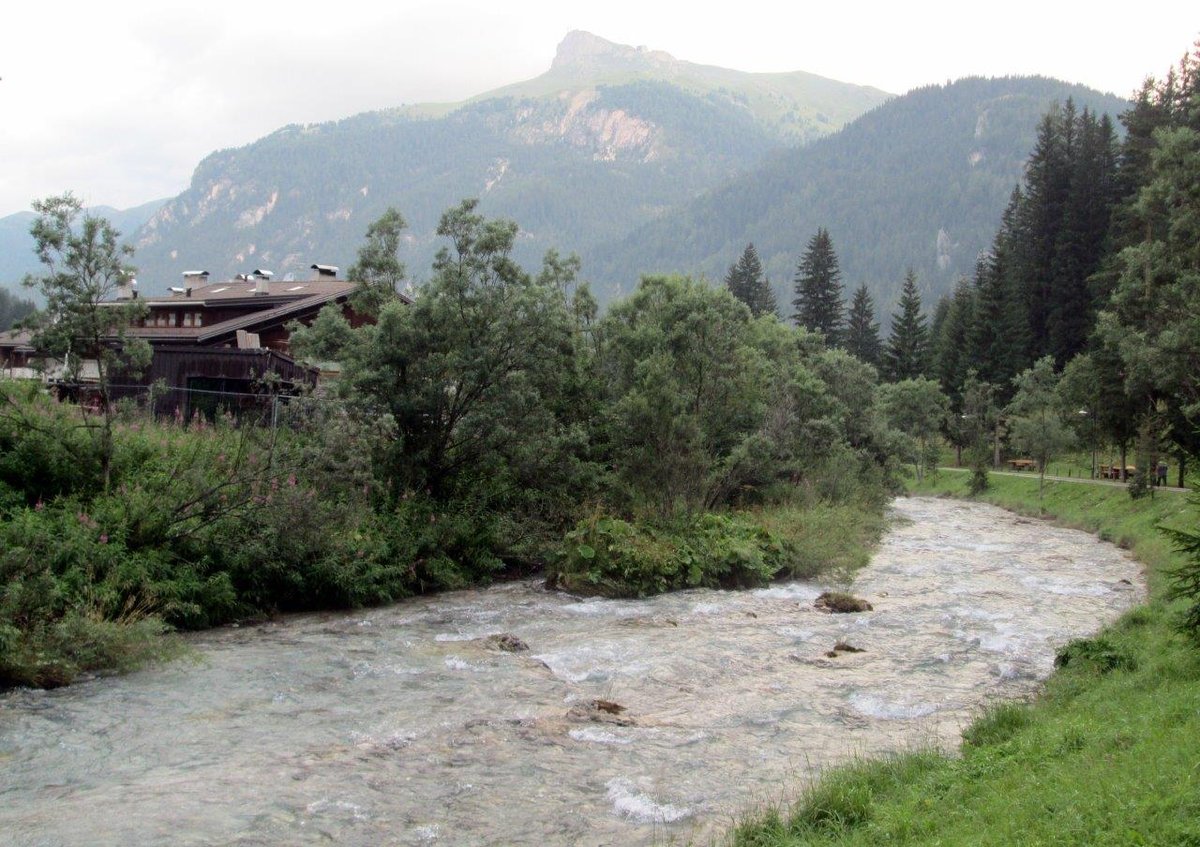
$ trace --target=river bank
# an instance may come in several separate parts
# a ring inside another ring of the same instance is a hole
[[[1200,652],[1174,628],[1182,606],[1165,601],[1166,571],[1179,562],[1167,541],[1154,527],[1159,523],[1182,525],[1194,520],[1183,496],[1167,494],[1132,502],[1123,489],[1049,482],[1039,503],[1036,480],[993,476],[992,487],[981,499],[1021,512],[1084,528],[1131,550],[1145,567],[1150,590],[1148,602],[1124,615],[1117,623],[1062,655],[1066,663],[1046,683],[1034,702],[997,707],[967,728],[960,757],[922,751],[833,770],[807,790],[796,805],[760,815],[738,827],[729,839],[736,845],[798,845],[939,844],[943,845],[1134,844],[1186,845],[1200,843],[1200,707]],[[966,497],[966,475],[942,474],[926,480],[919,493]]]
[[[640,601],[582,600],[526,582],[423,598],[365,612],[287,617],[257,627],[225,628],[188,637],[198,659],[48,692],[17,691],[0,698],[1,828],[19,844],[343,843],[348,844],[647,844],[715,837],[741,808],[777,798],[780,787],[865,752],[954,743],[963,725],[991,698],[1029,695],[1051,668],[1055,647],[1138,601],[1139,568],[1118,550],[1087,536],[1010,516],[990,507],[927,499],[901,499],[893,527],[853,587],[875,610],[851,615],[822,614],[812,603],[826,585],[796,582],[750,591],[684,591]],[[513,634],[529,651],[502,650],[496,634]],[[839,641],[864,652],[834,650]]]

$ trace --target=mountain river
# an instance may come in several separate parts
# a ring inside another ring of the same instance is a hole
[[[527,581],[436,596],[363,612],[293,616],[257,626],[231,627],[187,637],[197,658],[48,692],[17,690],[0,696],[0,842],[27,847],[34,845],[634,845],[708,841],[749,808],[794,796],[803,779],[849,757],[930,744],[952,747],[971,716],[990,700],[1028,696],[1051,670],[1056,647],[1094,631],[1145,596],[1141,568],[1125,553],[1092,537],[976,504],[913,497],[895,501],[893,526],[851,590],[874,604],[874,612],[828,615],[812,605],[824,586],[796,582],[746,592],[691,591],[640,601],[580,600]],[[491,635],[519,637],[530,650],[508,653]],[[839,640],[864,650],[827,655]]]

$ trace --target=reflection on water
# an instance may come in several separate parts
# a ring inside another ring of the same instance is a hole
[[[50,692],[17,691],[0,698],[0,830],[15,845],[189,844],[648,844],[706,836],[749,805],[793,795],[797,781],[850,756],[930,743],[952,745],[970,715],[989,699],[1026,695],[1051,669],[1055,647],[1095,629],[1144,596],[1140,568],[1120,551],[1087,535],[1017,518],[992,507],[931,499],[901,499],[894,506],[902,518],[852,589],[875,604],[875,612],[828,616],[811,606],[822,586],[797,583],[748,592],[691,591],[644,601],[579,600],[526,582],[439,596],[354,614],[294,617],[261,626],[218,630],[192,639],[201,659]],[[529,645],[529,652],[505,653],[484,638],[510,632]],[[865,651],[826,655],[841,640]],[[625,708],[595,709],[597,698]]]

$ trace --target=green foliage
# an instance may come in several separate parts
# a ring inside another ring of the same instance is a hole
[[[359,249],[357,261],[347,270],[347,278],[360,284],[351,298],[352,306],[361,314],[376,317],[384,305],[395,299],[405,278],[405,267],[398,257],[401,245],[401,234],[408,224],[399,211],[389,206],[380,217],[368,226],[366,234],[366,243]]]
[[[900,312],[892,316],[891,332],[883,354],[882,369],[886,377],[893,382],[922,378],[928,375],[930,350],[929,333],[925,317],[922,313],[915,272],[910,268],[904,280],[900,302]]]
[[[838,258],[827,229],[821,226],[810,240],[795,272],[793,306],[795,310],[793,317],[797,324],[813,332],[822,333],[828,346],[840,345],[844,322],[843,311],[841,273]]]
[[[68,383],[79,380],[86,362],[93,362],[96,370],[96,392],[99,403],[99,423],[87,423],[97,439],[104,486],[108,488],[113,454],[113,414],[110,387],[112,378],[122,371],[139,372],[150,364],[150,347],[144,340],[127,337],[126,330],[145,313],[145,305],[132,298],[125,302],[113,302],[120,286],[131,282],[134,269],[124,261],[134,251],[119,242],[120,233],[106,219],[82,213],[82,202],[69,193],[33,203],[38,216],[30,228],[38,256],[47,271],[41,276],[27,276],[23,284],[37,289],[46,302],[45,308],[31,317],[33,336],[31,342],[38,352],[62,364],[62,375]]]
[[[747,306],[755,318],[765,315],[777,316],[777,305],[774,293],[769,282],[764,275],[761,262],[752,243],[747,245],[741,256],[735,264],[731,265],[725,279],[725,286],[736,298]]]
[[[1084,664],[1095,668],[1100,673],[1108,673],[1117,670],[1131,671],[1137,669],[1137,659],[1132,653],[1117,646],[1109,639],[1102,636],[1094,638],[1075,639],[1055,653],[1055,666],[1060,668],[1073,664]]]
[[[965,747],[980,747],[1001,745],[1008,742],[1018,733],[1030,725],[1032,721],[1031,711],[1025,703],[996,703],[987,708],[983,714],[975,719],[962,733],[963,742]]]
[[[1182,561],[1170,574],[1170,597],[1183,600],[1189,604],[1181,619],[1181,628],[1194,639],[1200,642],[1200,532],[1162,526],[1163,531],[1172,542],[1176,551],[1180,554]],[[1200,489],[1191,496],[1193,506],[1200,507]]]
[[[845,344],[845,350],[865,363],[878,368],[882,362],[883,348],[879,333],[880,326],[875,320],[875,309],[874,302],[866,286],[862,285],[854,293],[847,317]]]
[[[36,307],[34,302],[18,297],[4,288],[0,288],[0,331],[8,330],[24,318],[35,311]]]
[[[634,524],[609,516],[595,515],[584,520],[566,536],[558,559],[548,574],[549,583],[573,593],[639,597],[685,588],[743,588],[765,585],[781,571],[788,555],[781,540],[746,516],[709,514],[661,526]]]
[[[881,385],[878,390],[878,402],[883,415],[890,425],[902,435],[902,456],[914,465],[918,481],[922,479],[925,470],[935,466],[937,457],[935,439],[947,416],[948,402],[937,382],[922,377]]]
[[[1037,461],[1039,470],[1039,486],[1043,485],[1047,466],[1052,458],[1069,447],[1074,439],[1072,431],[1064,420],[1062,400],[1058,390],[1060,376],[1055,371],[1052,356],[1045,356],[1015,379],[1017,391],[1006,410],[1010,420],[1011,438],[1016,447]]]

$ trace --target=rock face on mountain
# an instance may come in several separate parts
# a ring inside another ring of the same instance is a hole
[[[884,92],[804,74],[748,74],[679,61],[664,53],[615,44],[583,32],[568,34],[546,75],[502,88],[453,107],[410,107],[360,115],[329,124],[286,127],[246,147],[213,153],[197,167],[189,189],[166,204],[134,238],[143,285],[161,290],[184,269],[203,268],[221,276],[264,264],[279,272],[301,269],[315,261],[349,265],[369,223],[389,205],[398,207],[410,222],[407,262],[418,279],[438,246],[433,232],[441,212],[466,197],[479,197],[483,214],[514,218],[522,227],[518,259],[533,264],[548,247],[574,252],[627,236],[632,230],[760,162],[772,149],[825,135],[888,97]]]

